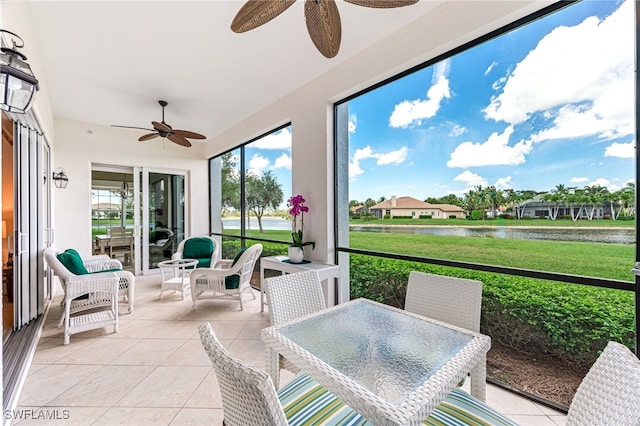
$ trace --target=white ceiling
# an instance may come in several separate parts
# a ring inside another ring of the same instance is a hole
[[[86,1],[30,0],[26,6],[35,38],[39,68],[34,70],[42,85],[46,85],[55,117],[102,125],[123,125],[151,127],[151,121],[161,121],[161,109],[157,102],[160,98],[169,102],[165,115],[166,122],[175,128],[194,131],[212,138],[285,95],[340,64],[411,22],[448,3],[471,4],[475,2],[423,0],[412,6],[393,9],[371,9],[337,0],[342,24],[342,40],[340,52],[335,58],[327,59],[316,50],[307,33],[304,18],[303,2],[299,1],[275,19],[256,29],[242,34],[233,33],[228,27],[243,1]],[[136,137],[145,131],[124,130]],[[495,9],[506,3],[493,1]],[[531,1],[520,2],[530,8]]]

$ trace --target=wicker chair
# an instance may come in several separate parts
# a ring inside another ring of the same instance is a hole
[[[87,281],[98,280],[103,278],[117,276],[119,284],[119,301],[128,303],[128,312],[131,313],[134,309],[134,299],[135,277],[131,272],[122,270],[122,266],[121,262],[115,259],[111,259],[105,255],[92,256],[82,259],[84,266],[89,273],[84,275],[77,275],[68,270],[58,259],[59,250],[54,247],[49,247],[44,250],[44,258],[59,279],[65,294],[68,281],[72,278],[77,281]],[[96,308],[84,298],[72,298],[68,307],[71,314],[81,311]],[[61,327],[65,319],[65,309],[59,322]],[[108,270],[110,272],[99,272]],[[62,299],[64,304],[66,299]],[[107,301],[104,306],[108,306]]]
[[[444,322],[459,327],[476,332],[480,332],[480,323],[482,296],[482,282],[474,280],[457,278],[412,271],[409,276],[404,309],[408,311]],[[485,389],[486,373],[486,357],[480,361],[471,372],[471,387],[473,395],[479,396],[484,401],[486,397]]]
[[[190,274],[190,283],[193,309],[196,309],[196,304],[200,301],[210,299],[235,299],[240,301],[240,310],[243,310],[243,306],[242,297],[245,292],[249,292],[255,300],[256,297],[252,290],[250,281],[254,270],[255,265],[262,251],[263,246],[260,244],[255,244],[240,252],[234,260],[222,260],[217,263],[215,268],[203,268],[199,267]]]
[[[569,426],[574,425],[640,425],[640,359],[624,345],[616,342],[609,342],[604,350],[590,369],[578,388],[569,408],[566,424]]]
[[[179,243],[175,253],[170,258],[174,260],[186,258],[194,258],[199,260],[199,267],[205,267],[216,268],[220,255],[219,244],[212,236],[200,236],[198,237],[191,237],[184,240]],[[213,250],[206,253],[200,253],[190,254],[188,249],[185,255],[185,245],[188,245],[189,240],[196,240],[199,239],[206,239],[210,240]],[[207,264],[202,264],[202,258],[207,258]]]
[[[130,313],[133,309],[133,291],[135,280],[134,275],[127,271],[122,271],[122,264],[117,260],[109,259],[106,255],[92,256],[82,259],[84,268],[90,273],[78,276],[67,269],[58,258],[59,250],[54,247],[49,247],[44,250],[44,258],[59,279],[65,294],[62,302],[63,310],[58,326],[64,325],[64,345],[69,343],[71,334],[92,329],[113,325],[116,333],[118,326],[118,299],[128,300]],[[99,272],[105,270],[110,272]]]
[[[215,335],[209,323],[203,323],[198,328],[202,344],[210,358],[217,378],[222,398],[225,426],[266,426],[296,424],[313,424],[313,419],[322,413],[323,419],[342,418],[356,421],[362,417],[304,373],[298,375],[277,395],[270,377],[264,372],[247,365],[224,348]]]
[[[270,325],[277,325],[290,320],[325,309],[326,305],[321,282],[316,270],[308,270],[300,272],[273,277],[265,280],[265,291],[269,308]],[[279,368],[287,370],[297,374],[301,370],[284,357],[279,356]],[[275,384],[278,389],[278,383]]]

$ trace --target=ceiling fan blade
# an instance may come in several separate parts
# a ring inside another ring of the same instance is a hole
[[[185,138],[175,134],[171,133],[167,136],[169,140],[179,145],[185,146],[186,147],[190,147],[192,146],[190,142],[186,139]]]
[[[150,133],[152,134],[147,134],[142,136],[137,140],[139,141],[146,141],[155,138],[159,136],[158,133]]]
[[[361,6],[373,8],[394,8],[407,6],[415,4],[420,0],[345,0],[346,2]]]
[[[125,128],[132,129],[137,129],[149,131],[154,131],[155,129],[150,128],[146,128],[130,126],[115,125],[111,125],[111,127]]]
[[[171,126],[170,126],[163,122],[160,122],[152,121],[152,125],[154,126],[154,130],[156,130],[160,132],[167,133],[171,132],[172,130]]]
[[[206,136],[193,132],[185,130],[172,130],[172,133],[185,138],[196,139],[206,139]]]
[[[340,47],[341,37],[341,23],[338,9],[334,0],[325,0],[321,1],[311,0],[305,0],[305,14],[307,30],[316,48],[327,58],[332,58],[337,55]]]
[[[245,32],[255,28],[271,20],[295,3],[295,0],[248,0],[237,13],[232,22],[231,27],[232,31],[239,33]]]

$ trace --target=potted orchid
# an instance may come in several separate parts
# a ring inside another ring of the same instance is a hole
[[[301,263],[304,257],[303,248],[306,246],[311,245],[313,250],[315,247],[315,242],[304,242],[303,238],[304,220],[304,213],[309,211],[309,207],[304,205],[306,201],[302,195],[298,194],[298,195],[293,196],[287,201],[287,205],[289,208],[289,213],[292,217],[292,245],[291,243],[288,250],[290,263]]]

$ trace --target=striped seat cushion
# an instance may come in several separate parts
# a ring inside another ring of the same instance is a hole
[[[486,425],[501,425],[516,426],[517,424],[508,419],[485,404],[464,391],[456,388],[446,397],[423,423],[423,424],[432,426],[473,425],[481,426]]]
[[[279,397],[287,419],[290,425],[328,425],[332,426],[343,425],[372,425],[369,422],[305,373],[300,373],[277,393]],[[461,389],[454,389],[436,409],[422,424],[436,426],[445,425],[449,426],[456,425],[507,425],[512,426],[517,425]]]

